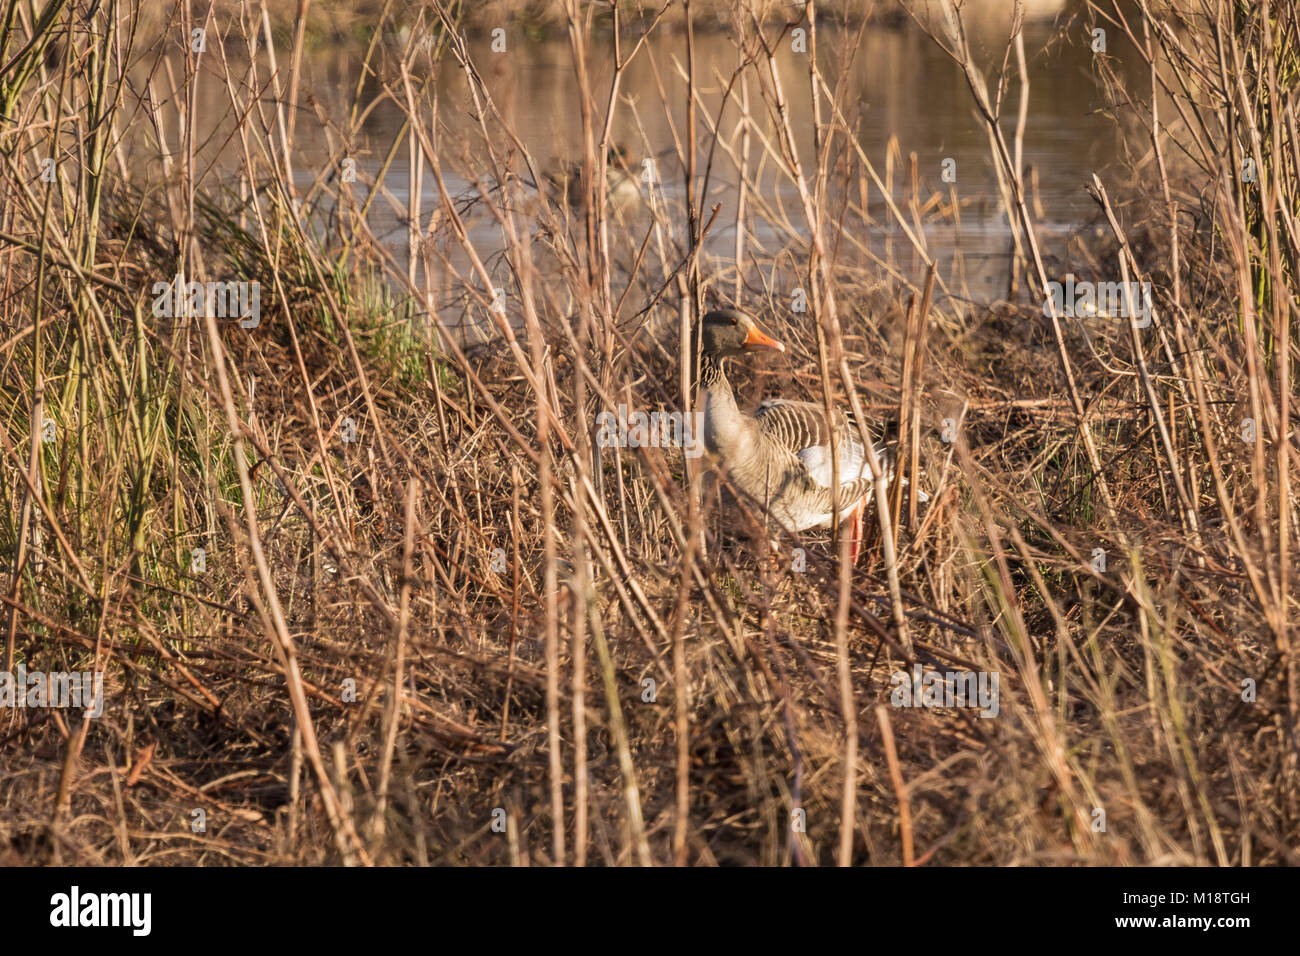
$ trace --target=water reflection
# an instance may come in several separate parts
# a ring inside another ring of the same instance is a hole
[[[1011,235],[999,202],[987,131],[977,114],[962,71],[916,25],[865,28],[845,88],[857,101],[848,105],[859,144],[910,221],[914,161],[922,241],[953,285],[963,271],[962,294],[983,302],[1003,291]],[[1119,145],[1115,125],[1093,80],[1093,54],[1084,27],[1076,22],[1065,36],[1049,22],[1030,22],[1025,29],[1030,81],[1023,159],[1032,186],[1031,204],[1048,251],[1068,237],[1092,206],[1082,187],[1094,171],[1105,171]],[[304,76],[311,95],[297,120],[293,151],[297,185],[306,191],[340,150],[356,157],[361,174],[353,193],[358,203],[400,139],[366,223],[399,263],[408,263],[412,177],[402,109],[389,98],[369,111],[353,143],[341,142],[359,72],[360,52],[337,49],[308,58]],[[469,52],[496,107],[540,165],[553,170],[581,155],[582,124],[573,61],[568,42],[513,38],[506,53],[494,53],[487,37],[469,42]],[[656,202],[682,203],[684,173],[679,152],[686,125],[685,38],[679,34],[656,33],[623,74],[613,138],[627,149],[627,169],[636,177],[650,158],[660,180]],[[759,188],[749,207],[768,210],[750,225],[754,247],[768,253],[797,244],[804,228],[796,192],[779,172],[774,135],[752,76],[745,91],[755,123],[750,162]],[[429,100],[438,99],[439,123],[435,134],[447,188],[454,195],[472,195],[471,183],[458,175],[471,165],[487,166],[464,73],[452,57],[444,56],[430,80]],[[865,180],[846,182],[833,162],[831,207],[866,202],[872,225],[854,229],[858,249],[845,249],[867,266],[897,260],[902,272],[911,272],[917,261],[876,185]],[[741,87],[735,86],[720,119],[722,141],[714,157],[705,208],[719,202],[722,209],[706,244],[706,256],[730,257],[734,242]],[[700,129],[711,130],[738,64],[738,52],[725,34],[705,33],[695,37]],[[787,38],[778,46],[778,73],[805,168],[815,165],[808,59]],[[600,116],[614,67],[610,36],[595,35],[587,57]],[[818,35],[818,51],[829,85],[836,85],[841,49],[859,38],[823,26]],[[1006,24],[974,23],[974,44],[990,68],[1002,59]],[[503,244],[493,219],[469,215],[467,223],[485,258]],[[1003,124],[1009,143],[1014,135],[1021,88],[1013,80],[1003,95]],[[649,215],[634,206],[616,211],[614,224],[639,237],[646,231]],[[423,225],[441,200],[428,169],[419,172]],[[373,79],[362,85],[364,103],[382,91]],[[1110,56],[1123,62],[1120,38],[1112,38]],[[957,181],[943,182],[945,162]],[[701,151],[701,166],[710,154],[707,140]]]

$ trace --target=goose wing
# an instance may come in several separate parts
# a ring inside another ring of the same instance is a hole
[[[826,419],[824,407],[818,404],[778,399],[769,399],[762,402],[755,415],[761,431],[781,447],[796,455],[807,449],[822,446],[829,448],[830,440],[826,427]],[[842,411],[836,408],[833,412],[833,434],[842,442],[849,432],[849,423]]]
[[[795,456],[811,485],[808,503],[810,509],[827,514],[845,509],[872,492],[873,480],[865,449],[846,416],[838,409],[834,410],[832,433],[827,433],[824,405],[774,399],[763,402],[755,416],[761,431],[772,440]],[[839,494],[832,496],[833,464],[831,450],[832,439],[838,446]],[[886,481],[892,474],[892,459],[887,449],[883,457],[876,459],[885,471]]]
[[[871,476],[870,467],[867,463],[859,431],[840,409],[833,409],[832,430],[828,435],[824,406],[816,403],[769,399],[762,402],[754,417],[762,433],[779,446],[800,458],[815,480],[824,466],[825,480],[817,480],[823,486],[830,486],[831,462],[830,447],[833,440],[839,447],[840,478],[842,483],[862,475]],[[878,458],[888,475],[892,461],[889,448],[890,443],[885,443],[884,459]],[[876,432],[868,428],[876,454],[880,456],[882,444]]]

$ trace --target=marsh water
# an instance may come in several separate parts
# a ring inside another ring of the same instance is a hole
[[[1001,206],[988,135],[960,68],[914,24],[866,27],[844,87],[858,116],[857,141],[911,223],[920,220],[922,239],[954,293],[981,303],[1004,294],[1012,235]],[[1083,189],[1095,171],[1103,176],[1122,150],[1116,120],[1095,79],[1097,52],[1082,22],[1039,22],[1024,27],[1029,85],[1022,151],[1031,208],[1046,251],[1059,255],[1096,207]],[[361,197],[398,143],[366,223],[404,270],[412,247],[411,192],[417,181],[423,224],[441,202],[436,184],[422,161],[418,180],[413,175],[404,111],[389,98],[370,109],[351,144],[340,143],[339,125],[321,124],[319,117],[345,118],[360,74],[361,48],[315,51],[304,62],[302,103],[294,124],[295,181],[305,191],[341,149],[356,158]],[[577,82],[568,40],[508,35],[505,51],[494,51],[490,35],[469,41],[469,52],[498,110],[543,168],[578,159],[582,134]],[[625,165],[635,176],[653,159],[657,201],[680,204],[685,196],[679,149],[686,124],[686,38],[679,32],[655,32],[623,74],[613,138],[628,150]],[[438,66],[421,54],[414,60],[434,73],[422,104],[437,100],[439,117],[434,135],[447,188],[453,196],[474,197],[465,169],[485,162],[464,72],[445,50]],[[752,252],[778,256],[804,228],[797,193],[765,150],[776,143],[759,91],[751,79],[747,92],[756,130],[750,145],[750,173],[757,171],[759,196],[750,195]],[[853,227],[864,269],[892,264],[911,281],[918,281],[917,259],[875,185],[836,183],[851,202],[866,199],[871,225]],[[726,33],[700,31],[694,36],[702,166],[710,150],[707,136],[737,65],[736,47]],[[787,36],[778,48],[777,64],[804,164],[815,165],[807,56]],[[738,177],[734,160],[720,147],[714,157],[706,207],[721,204],[704,252],[722,262],[733,254]],[[1002,125],[1009,144],[1014,140],[1022,91],[1006,39],[1007,24],[997,20],[972,25],[972,44],[991,78],[1005,54],[1012,69],[1002,100]],[[588,64],[600,112],[613,70],[610,37],[594,33]],[[1117,30],[1110,33],[1108,55],[1121,76],[1145,89],[1148,80]],[[467,215],[471,236],[485,261],[505,244],[492,217]],[[846,37],[832,28],[821,28],[816,41],[830,84],[838,80],[837,52]],[[734,86],[719,124],[723,142],[738,151],[741,89]],[[636,207],[615,213],[614,225],[641,239],[650,217]],[[367,103],[382,89],[370,80],[359,85]],[[916,218],[912,212],[913,162],[919,187]]]

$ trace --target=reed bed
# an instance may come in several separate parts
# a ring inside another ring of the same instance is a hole
[[[103,715],[53,708],[0,708],[0,862],[8,864],[1035,865],[1296,863],[1299,700],[1294,632],[1296,516],[1291,322],[1297,303],[1297,11],[1287,3],[1091,4],[1068,29],[1102,29],[1149,65],[1149,85],[1135,90],[1098,54],[1096,75],[1126,136],[1117,169],[1090,182],[1097,218],[1063,251],[1041,242],[1018,97],[1032,80],[1019,20],[990,57],[974,47],[958,9],[922,25],[956,63],[984,126],[1009,230],[1007,284],[991,305],[972,300],[961,263],[936,261],[925,230],[959,223],[966,203],[928,161],[856,137],[862,108],[847,79],[872,15],[839,21],[819,3],[726,5],[732,61],[697,59],[691,0],[664,3],[683,26],[657,103],[631,102],[619,84],[669,14],[559,0],[583,135],[567,204],[491,89],[492,64],[474,58],[455,3],[383,4],[362,49],[365,77],[341,98],[303,83],[304,29],[279,35],[260,5],[209,18],[188,3],[168,6],[156,24],[129,2],[6,3],[0,29],[0,556],[5,670],[104,672]],[[743,305],[789,347],[786,357],[735,375],[750,400],[773,394],[844,406],[895,429],[900,480],[877,483],[868,553],[852,568],[844,535],[787,536],[678,448],[599,447],[598,414],[615,408],[691,411],[690,328],[713,305]],[[915,669],[998,674],[997,716],[962,707],[893,707],[894,674]],[[1152,283],[1151,323],[1043,307],[1066,274]],[[259,283],[257,323],[181,309],[160,318],[158,283]],[[607,202],[610,166],[637,179],[643,200],[627,211]],[[364,119],[382,105],[405,118],[392,142],[368,143]],[[651,108],[668,115],[674,148],[656,154],[638,121]],[[404,242],[374,235],[375,204],[401,206]],[[297,140],[308,123],[323,127],[329,155],[306,157]]]

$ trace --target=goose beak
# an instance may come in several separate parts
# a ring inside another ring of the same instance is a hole
[[[751,325],[746,338],[742,344],[747,351],[764,350],[772,350],[784,353],[785,349],[783,344],[773,339],[764,333],[755,325]]]

